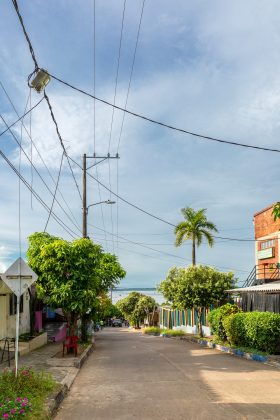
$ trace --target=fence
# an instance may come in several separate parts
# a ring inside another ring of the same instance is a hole
[[[159,314],[160,324],[161,328],[174,329],[180,329],[189,333],[197,333],[197,325],[198,321],[196,313],[193,309],[189,309],[183,310],[173,309],[169,307],[159,307]],[[207,315],[213,307],[209,308],[203,308],[202,315],[202,319],[203,331],[204,335],[209,336],[210,334],[210,329],[207,320]]]

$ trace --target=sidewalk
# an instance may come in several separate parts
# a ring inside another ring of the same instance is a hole
[[[62,343],[50,343],[25,355],[19,357],[19,367],[30,367],[37,371],[44,371],[53,375],[54,379],[59,383],[63,385],[65,384],[67,387],[69,389],[79,370],[78,368],[71,366],[56,366],[48,364],[48,360],[52,358],[60,351],[62,347]],[[8,361],[4,363],[0,364],[0,372],[8,367]],[[15,367],[14,366],[14,358],[11,362],[11,368]],[[54,359],[58,361],[58,364],[62,364],[59,359]]]

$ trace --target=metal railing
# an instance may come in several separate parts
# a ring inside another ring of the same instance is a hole
[[[248,277],[245,281],[243,285],[243,287],[249,287],[255,285],[266,283],[271,281],[280,280],[280,265],[278,264],[270,264],[268,265],[262,264],[258,265],[255,265],[250,273]]]
[[[11,356],[15,354],[15,340],[14,338],[6,337],[2,339],[0,339],[0,352],[1,356],[0,360],[0,364],[6,362],[8,362],[9,368],[10,366],[10,362],[12,358]],[[7,354],[7,358],[5,361],[5,354]]]

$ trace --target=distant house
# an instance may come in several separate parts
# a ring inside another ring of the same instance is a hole
[[[0,340],[6,337],[15,338],[16,318],[16,310],[17,298],[3,281],[0,276]],[[30,297],[28,292],[26,292],[21,296],[20,305],[20,334],[30,331],[29,301]]]

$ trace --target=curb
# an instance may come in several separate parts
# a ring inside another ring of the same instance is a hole
[[[57,411],[60,405],[64,399],[71,387],[82,366],[88,357],[93,351],[95,343],[89,345],[77,359],[74,364],[74,366],[71,372],[69,372],[59,385],[57,390],[52,393],[47,399],[46,404],[46,409],[48,418],[52,418]]]
[[[160,337],[179,340],[187,341],[208,347],[237,357],[243,358],[247,360],[251,360],[267,364],[280,369],[280,356],[278,359],[279,361],[275,360],[275,356],[264,356],[254,353],[244,352],[239,349],[234,349],[205,340],[193,337],[189,337],[185,336],[181,337],[174,337],[167,335],[163,333]]]

